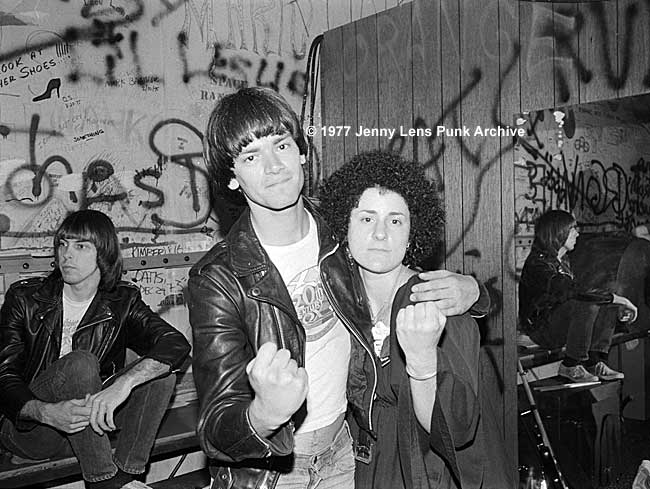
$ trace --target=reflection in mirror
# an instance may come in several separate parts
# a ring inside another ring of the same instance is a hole
[[[589,371],[596,380],[595,385],[573,390],[570,376],[558,377],[560,360],[569,356],[560,351],[532,356],[533,348],[519,350],[520,359],[527,369],[541,369],[528,379],[538,381],[533,390],[542,408],[548,402],[560,407],[553,413],[546,413],[551,425],[551,439],[568,478],[576,477],[579,470],[596,481],[602,480],[601,468],[572,456],[580,448],[561,435],[571,422],[597,419],[598,403],[609,402],[604,412],[613,414],[611,421],[622,417],[643,420],[650,419],[650,345],[646,339],[650,326],[650,236],[648,229],[650,222],[650,95],[641,96],[530,112],[515,116],[516,127],[526,129],[526,135],[517,140],[514,151],[515,223],[516,270],[519,276],[530,252],[535,232],[535,221],[547,211],[557,209],[569,212],[575,219],[580,235],[573,249],[567,254],[575,281],[583,290],[596,288],[625,297],[638,308],[637,320],[632,322],[624,306],[588,303],[580,299],[553,318],[554,324],[563,324],[571,332],[575,324],[593,324],[593,331],[605,331],[603,324],[611,326],[613,332],[600,360],[625,376],[619,393],[615,383],[602,382],[599,371]],[[600,399],[586,408],[569,412],[569,406],[579,406],[579,395]],[[520,463],[524,455],[521,442],[522,423],[520,418]],[[587,321],[586,309],[594,311]],[[587,348],[598,352],[592,342]],[[627,399],[623,406],[619,404],[619,399]],[[621,429],[616,423],[611,429]],[[567,362],[563,368],[574,364]]]
[[[615,100],[530,112],[516,117],[517,126],[526,129],[526,137],[520,138],[515,149],[515,196],[517,259],[517,268],[520,272],[529,250],[534,231],[534,220],[546,210],[555,209],[567,210],[575,215],[582,233],[632,232],[638,226],[646,225],[650,220],[650,96],[639,96]]]
[[[576,277],[583,285],[609,289],[623,293],[639,307],[639,318],[629,329],[642,330],[650,328],[650,312],[647,305],[649,293],[646,280],[645,246],[637,243],[639,237],[647,242],[650,219],[650,95],[639,96],[525,113],[515,116],[515,126],[526,129],[526,136],[518,139],[514,152],[516,270],[519,275],[532,245],[535,220],[546,211],[556,209],[568,211],[576,218],[580,235],[575,250],[569,255]],[[640,251],[628,258],[626,252],[632,242]],[[628,270],[628,259],[639,266]]]

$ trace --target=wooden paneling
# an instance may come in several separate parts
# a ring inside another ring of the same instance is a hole
[[[578,103],[580,90],[578,71],[574,67],[579,51],[579,41],[578,32],[580,28],[578,5],[574,3],[553,3],[553,31],[554,49],[553,70],[555,107]]]
[[[463,172],[464,168],[459,139],[455,137],[441,136],[444,147],[442,158],[444,181],[444,194],[446,218],[445,231],[446,252],[445,268],[455,272],[464,270],[463,259],[464,246],[462,238],[463,234],[463,207],[464,201],[462,193]],[[441,28],[440,32],[441,48],[442,95],[443,107],[441,125],[452,130],[461,126],[462,122],[460,106],[462,89],[460,77],[461,48],[460,43],[460,13],[458,0],[441,0]]]
[[[524,111],[553,106],[554,102],[554,63],[553,12],[551,4],[531,2],[519,2],[520,14],[519,29],[520,33],[521,57],[520,70],[521,104]]]
[[[342,126],[345,122],[343,110],[343,60],[342,29],[338,28],[327,33],[324,37],[321,49],[321,70],[328,75],[322,77],[321,97],[323,126]],[[344,140],[342,136],[334,136],[324,135],[322,139],[323,143],[323,167],[321,171],[321,177],[325,177],[333,172],[341,158],[345,156]]]
[[[361,88],[357,92],[357,124],[370,128],[378,127],[379,102],[378,93],[378,69],[377,46],[377,17],[373,15],[356,22],[357,50],[357,86]],[[379,148],[379,136],[358,137],[357,145],[360,152]]]
[[[358,98],[357,71],[357,60],[356,24],[352,23],[342,27],[343,61],[343,108],[345,125],[349,127],[344,129],[344,158],[337,161],[332,171],[339,167],[357,153],[357,143],[358,139],[355,134],[357,123],[357,102]]]
[[[467,130],[461,141],[463,173],[462,177],[463,217],[463,230],[462,239],[464,251],[463,260],[465,273],[473,273],[487,281],[494,290],[502,290],[502,235],[493,231],[503,228],[501,211],[502,207],[500,138],[495,135],[487,135],[482,132],[495,127],[498,123],[496,116],[500,100],[495,88],[499,86],[499,32],[491,26],[498,25],[499,15],[498,0],[464,0],[460,3],[461,57],[461,87],[471,87],[461,102],[461,113],[462,127]],[[494,312],[482,333],[481,372],[481,400],[485,413],[499,412],[495,420],[500,432],[504,433],[509,420],[505,420],[503,415],[504,355],[504,330],[502,309],[497,302]],[[514,488],[514,469],[509,474]],[[448,188],[446,193],[456,193],[454,189]]]
[[[615,81],[618,79],[619,67],[615,24],[608,26],[601,21],[608,19],[615,19],[617,14],[617,1],[588,3],[580,5],[580,21],[583,25],[579,37],[580,70],[575,68],[574,72],[583,71],[580,80],[580,102],[587,102],[618,97],[618,88]],[[607,32],[602,31],[605,27]]]
[[[377,15],[378,60],[379,86],[379,111],[378,130],[396,130],[395,135],[391,138],[380,134],[379,143],[382,149],[392,148],[399,151],[407,158],[412,158],[412,137],[399,137],[400,127],[410,127],[412,119],[412,69],[411,12],[412,4],[408,3],[401,7],[383,12]]]
[[[443,182],[441,158],[437,157],[440,153],[440,143],[442,139],[435,136],[435,127],[442,111],[442,82],[440,66],[440,4],[436,2],[415,2],[412,10],[413,66],[413,115],[412,128],[417,129],[428,129],[434,132],[432,136],[418,136],[413,139],[413,158],[426,166],[428,176],[442,187]]]
[[[647,92],[650,88],[650,38],[650,3],[631,0],[618,0],[616,4],[619,29],[621,33],[618,37],[617,49],[619,62],[619,75],[622,79],[622,85],[618,92],[621,97]],[[634,34],[627,46],[624,35],[627,35],[628,27],[632,29]],[[621,69],[627,60],[628,71],[623,74]]]
[[[514,297],[516,297],[514,232],[513,225],[514,191],[514,154],[512,137],[500,137],[501,165],[500,169],[501,189],[501,240],[502,244],[501,259],[501,303],[503,323],[503,361],[501,373],[503,380],[503,421],[505,428],[504,436],[506,451],[509,460],[517,461],[517,432],[509,428],[519,416],[516,385],[512,379],[516,378],[515,358],[517,354],[516,345],[512,339],[516,337],[517,309]],[[517,5],[509,0],[499,0],[499,71],[500,75],[498,116],[503,126],[513,126],[515,114],[520,112],[519,78],[520,48],[516,41],[518,37],[519,9]]]

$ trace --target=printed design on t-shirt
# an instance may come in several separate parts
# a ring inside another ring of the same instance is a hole
[[[333,328],[337,321],[337,319],[326,295],[320,278],[318,266],[315,266],[301,272],[297,275],[289,282],[287,287],[293,302],[300,321],[305,329],[307,341],[316,341],[324,336]]]
[[[72,351],[72,341],[73,335],[77,328],[80,318],[74,319],[64,319],[62,326],[62,334],[61,355],[64,355]]]

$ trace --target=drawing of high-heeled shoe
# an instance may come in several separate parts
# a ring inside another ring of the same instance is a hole
[[[56,90],[57,97],[61,98],[60,97],[59,89],[61,85],[61,78],[54,78],[50,79],[45,90],[42,94],[37,96],[32,99],[33,102],[44,100],[50,98],[53,90]]]

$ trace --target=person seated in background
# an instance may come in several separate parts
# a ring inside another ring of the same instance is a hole
[[[365,306],[370,317],[374,347],[372,360],[378,364],[378,381],[373,403],[371,432],[358,428],[358,438],[371,448],[367,461],[357,461],[355,484],[356,489],[471,488],[501,489],[507,486],[504,446],[487,446],[485,430],[497,425],[481,409],[479,381],[479,356],[480,336],[478,324],[468,313],[447,317],[433,301],[414,303],[409,296],[411,287],[421,281],[415,264],[435,254],[444,230],[444,218],[435,185],[427,179],[422,167],[391,152],[376,151],[357,155],[327,179],[320,189],[321,211],[340,241],[345,244],[336,253],[351,256],[360,274],[365,293]]]
[[[551,210],[540,216],[535,227],[535,235],[531,251],[524,265],[519,286],[519,308],[520,328],[536,343],[545,348],[555,348],[566,345],[566,355],[559,368],[558,374],[572,381],[579,382],[624,379],[623,373],[614,370],[606,364],[616,322],[595,322],[600,307],[614,303],[625,309],[631,323],[636,319],[637,307],[629,300],[606,289],[591,288],[587,289],[577,282],[571,268],[568,253],[574,250],[579,235],[575,218],[568,212],[560,210]],[[567,324],[565,317],[571,317],[571,321]]]
[[[21,280],[7,290],[0,315],[0,447],[26,459],[43,459],[64,454],[74,454],[79,461],[86,487],[94,489],[143,488],[148,486],[134,480],[133,475],[143,473],[160,424],[175,386],[175,375],[170,372],[180,365],[190,351],[190,346],[183,335],[153,312],[142,300],[139,290],[135,285],[121,281],[122,261],[117,234],[111,220],[101,212],[83,209],[67,216],[54,235],[55,269],[48,277]],[[137,361],[124,368],[127,347],[142,356]],[[112,454],[108,433],[118,429],[116,450]]]

